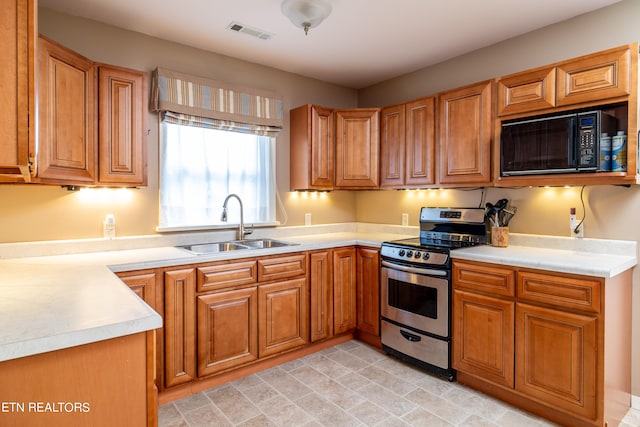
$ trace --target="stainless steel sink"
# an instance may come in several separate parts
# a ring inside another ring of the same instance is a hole
[[[242,245],[232,242],[218,242],[214,243],[210,243],[190,245],[180,246],[178,247],[186,250],[196,254],[207,254],[223,252],[246,249],[251,249],[247,246]]]
[[[247,246],[258,249],[269,248],[292,246],[297,245],[297,243],[286,242],[277,240],[269,239],[251,239],[247,240],[243,240],[235,241],[233,242],[242,245]]]
[[[240,240],[224,242],[207,243],[190,245],[178,246],[180,248],[199,255],[205,254],[209,254],[240,250],[261,249],[283,247],[297,245],[297,243],[293,243],[270,239],[251,239],[247,240]]]

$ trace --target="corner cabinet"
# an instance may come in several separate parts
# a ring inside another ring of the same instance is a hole
[[[458,372],[458,381],[479,389],[563,425],[586,426],[618,425],[630,407],[631,270],[609,279],[466,261],[453,260],[454,301],[453,306],[453,366]]]
[[[473,185],[488,185],[491,181],[491,146],[493,131],[493,121],[492,82],[488,81],[438,94],[439,151],[439,167],[438,180],[440,184]]]
[[[3,2],[3,9],[0,19],[0,49],[2,56],[0,63],[0,96],[2,100],[0,107],[0,182],[30,182],[33,172],[35,149],[35,96],[34,92],[35,84],[35,61],[37,26],[37,7],[34,0],[11,0]]]
[[[336,154],[335,185],[336,189],[376,189],[379,185],[379,121],[380,109],[358,109],[338,110],[334,111],[336,132],[335,139]]]
[[[38,40],[38,106],[39,130],[36,182],[49,184],[128,186],[143,186],[147,184],[146,98],[147,90],[147,77],[143,72],[102,64],[98,64],[55,42],[41,36]]]
[[[332,109],[306,104],[290,111],[290,189],[295,190],[332,190],[334,186],[335,163],[333,134],[334,130],[334,121]]]

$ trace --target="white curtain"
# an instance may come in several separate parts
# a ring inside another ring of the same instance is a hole
[[[202,226],[223,224],[220,220],[223,202],[228,194],[235,193],[243,200],[245,224],[275,222],[275,138],[255,135],[173,124],[163,122],[161,126],[160,169],[160,227]],[[239,203],[235,199],[228,202],[228,223],[233,224],[240,222]]]

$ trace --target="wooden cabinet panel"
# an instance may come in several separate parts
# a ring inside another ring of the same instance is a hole
[[[203,266],[197,268],[197,292],[204,292],[236,286],[246,285],[256,283],[258,278],[257,269],[257,262],[254,260],[246,261],[224,261],[211,265]]]
[[[354,247],[348,247],[334,249],[332,264],[333,262],[334,306],[334,333],[338,334],[353,330],[355,329],[357,324],[356,311],[356,251]]]
[[[39,74],[38,95],[39,122],[38,155],[38,177],[42,180],[53,182],[93,183],[96,179],[97,142],[95,132],[96,114],[95,69],[92,61],[46,38],[40,37],[38,41],[38,70]]]
[[[357,329],[375,336],[380,336],[380,281],[379,277],[380,271],[380,259],[379,250],[368,248],[357,248],[357,263],[356,267],[357,277],[356,290],[357,288],[357,305],[356,309],[357,317]]]
[[[153,309],[156,310],[158,305],[156,299],[156,276],[155,272],[148,272],[144,273],[140,272],[139,273],[131,274],[123,273],[118,275],[123,282]]]
[[[598,321],[596,317],[586,316],[518,303],[516,307],[516,389],[533,398],[595,421],[598,411],[597,397],[598,391],[597,381]]]
[[[391,188],[396,188],[404,186],[405,166],[405,104],[388,107],[381,110],[380,157],[380,187]]]
[[[512,388],[514,384],[514,332],[515,305],[514,301],[506,300],[455,290],[453,304],[453,353],[452,360],[453,368],[491,381],[497,384]]]
[[[490,182],[490,157],[492,133],[492,86],[490,81],[439,94],[439,184],[477,184]]]
[[[307,281],[306,277],[258,286],[259,342],[259,358],[272,355],[306,344],[309,336],[308,323],[309,325]]]
[[[505,268],[494,265],[457,261],[453,263],[452,274],[452,279],[456,289],[464,289],[484,292],[509,297],[515,296],[515,271],[509,268]]]
[[[34,75],[36,22],[36,6],[33,0],[12,0],[3,2],[3,9],[0,19],[0,49],[2,56],[0,63],[0,96],[3,100],[0,104],[0,181],[31,181],[30,165],[34,150],[35,119],[30,121],[28,117],[35,117],[34,94],[35,73]]]
[[[220,292],[198,296],[197,301],[198,335],[198,376],[203,376],[211,374],[250,362],[258,358],[258,308],[257,287]]]
[[[185,269],[164,271],[165,303],[164,317],[165,371],[164,375],[165,387],[169,387],[188,382],[196,378],[196,359],[195,355],[196,343],[196,309],[195,296],[196,276],[194,267]]]
[[[593,101],[602,101],[606,99],[629,95],[631,88],[631,48],[626,46],[583,57],[560,64],[557,68],[557,105],[561,106]]]
[[[556,67],[546,67],[548,68],[538,69],[500,78],[497,83],[498,89],[498,116],[504,115],[520,113],[539,110],[547,108],[551,108],[555,106],[555,91]]]
[[[321,251],[319,252],[313,252],[309,254],[310,263],[309,272],[310,300],[310,341],[313,342],[332,337],[333,335],[333,278],[331,272],[331,251]]]
[[[269,258],[262,258],[258,260],[257,268],[258,272],[258,278],[259,282],[263,282],[271,280],[276,280],[300,276],[306,274],[306,255],[303,253],[293,255],[273,257]]]
[[[599,313],[601,309],[601,288],[603,281],[596,278],[571,275],[543,274],[531,271],[518,271],[517,289],[518,299],[534,302],[553,305],[564,310],[571,309]]]
[[[335,140],[336,148],[336,171],[335,186],[343,189],[372,188],[377,188],[379,184],[379,117],[380,109],[361,109],[335,110],[336,132]]]
[[[99,80],[99,180],[101,184],[114,184],[147,185],[147,157],[145,128],[146,118],[146,102],[147,86],[146,73],[112,66],[102,65],[98,68]]]
[[[331,109],[312,105],[304,105],[290,111],[290,188],[294,190],[305,190],[309,189],[322,190],[331,190],[334,186],[335,157],[334,150],[334,121]]]
[[[436,127],[435,120],[435,97],[429,97],[418,100],[406,104],[406,168],[405,185],[413,187],[418,187],[435,183],[435,131]]]

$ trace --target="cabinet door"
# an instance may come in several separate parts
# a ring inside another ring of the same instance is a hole
[[[334,127],[332,109],[310,105],[305,105],[290,111],[290,187],[294,190],[305,190],[309,189],[322,190],[331,190],[334,186],[334,167],[335,163],[333,131]]]
[[[309,256],[310,262],[310,325],[310,340],[313,342],[333,336],[333,278],[331,274],[331,251],[311,252]]]
[[[144,130],[146,119],[146,74],[142,72],[109,66],[101,65],[98,70],[99,78],[99,103],[98,107],[99,121],[99,183],[104,184],[147,185],[147,167],[146,136]]]
[[[198,335],[198,376],[203,376],[211,374],[258,359],[258,319],[257,286],[244,289],[219,292],[198,296],[197,301]]]
[[[196,327],[195,296],[196,275],[194,267],[185,269],[164,271],[165,298],[164,323],[165,337],[164,341],[165,365],[165,388],[188,382],[196,378],[195,355],[196,342],[195,331]]]
[[[336,187],[344,189],[377,188],[379,183],[379,109],[353,109],[349,110],[336,110],[336,117]]]
[[[545,402],[563,410],[594,420],[597,414],[597,398],[599,394],[597,376],[598,321],[597,317],[576,314],[519,303],[516,308],[516,389],[534,399]]]
[[[406,114],[406,123],[405,127],[406,133],[405,141],[406,147],[406,153],[405,182],[406,186],[417,187],[433,184],[435,183],[435,97],[430,97],[411,102],[406,104],[405,110]]]
[[[511,300],[507,300],[456,290],[453,293],[453,350],[452,363],[454,369],[488,380],[506,387],[514,388],[514,309],[515,303]]]
[[[34,120],[29,121],[29,116],[34,117],[34,66],[35,52],[34,39],[37,25],[35,15],[36,7],[33,0],[10,0],[3,3],[0,19],[0,49],[2,56],[0,63],[0,96],[3,100],[0,104],[0,180],[5,181],[30,181],[31,177],[29,166],[33,150],[34,130],[35,132]]]
[[[141,273],[129,274],[124,273],[118,275],[123,282],[153,309],[157,310],[156,295],[156,274],[153,272]]]
[[[39,119],[38,158],[38,176],[42,181],[68,183],[94,183],[96,179],[96,161],[97,157],[95,127],[96,120],[95,103],[95,76],[94,65],[92,61],[56,43],[40,37],[38,41],[38,71],[39,75],[38,96]]]
[[[527,112],[555,107],[555,91],[556,67],[547,67],[500,78],[497,83],[498,89],[498,116],[504,115]]]
[[[333,253],[334,315],[334,333],[338,334],[353,330],[355,329],[357,324],[356,313],[356,250],[352,247],[335,249]]]
[[[377,249],[363,248],[357,248],[357,305],[356,309],[357,317],[357,329],[375,336],[380,336],[380,282],[379,278],[380,266],[379,252]]]
[[[309,309],[307,285],[306,277],[258,286],[259,340],[259,358],[271,355],[306,344],[309,339],[309,331],[308,327],[309,321]]]
[[[380,155],[380,186],[387,188],[400,188],[404,186],[405,166],[405,105],[397,105],[382,109],[381,114]]]
[[[558,66],[557,71],[557,105],[561,106],[593,101],[601,101],[608,98],[622,97],[630,94],[631,86],[631,48],[627,46],[598,53],[567,62]]]
[[[477,184],[490,182],[490,155],[492,132],[492,109],[491,82],[486,82],[439,94],[439,184]]]

